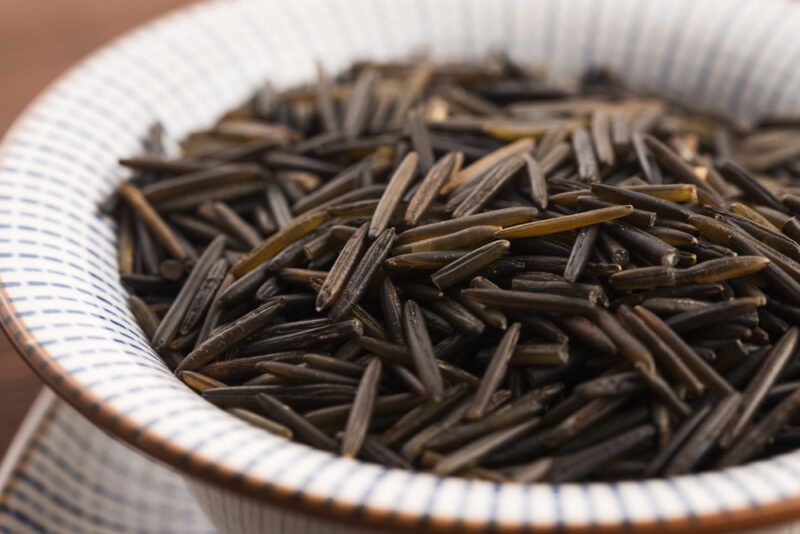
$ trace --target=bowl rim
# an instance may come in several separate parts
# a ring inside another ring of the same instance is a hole
[[[370,527],[392,532],[468,532],[529,533],[562,531],[577,534],[587,532],[616,533],[622,527],[642,532],[726,532],[778,524],[800,518],[800,495],[780,499],[764,504],[752,504],[726,510],[654,520],[634,520],[622,523],[616,521],[538,525],[510,523],[500,520],[494,523],[478,520],[438,517],[379,508],[369,505],[357,505],[296,491],[290,487],[264,481],[210,461],[198,453],[179,447],[139,424],[126,414],[105,403],[90,388],[83,385],[56,361],[17,312],[0,274],[0,321],[4,332],[18,354],[49,388],[95,425],[125,443],[184,474],[259,501],[323,520],[331,520],[356,527]],[[196,2],[170,9],[127,30],[89,53],[45,86],[33,100],[26,105],[0,140],[0,164],[4,160],[10,140],[25,121],[63,81],[97,56],[126,41],[148,27],[219,2],[211,1]],[[545,484],[552,487],[559,484]]]

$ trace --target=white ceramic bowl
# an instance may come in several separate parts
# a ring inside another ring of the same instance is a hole
[[[209,404],[179,382],[151,350],[126,307],[125,294],[117,280],[113,225],[95,209],[121,175],[116,158],[136,152],[148,124],[161,119],[173,140],[206,124],[243,99],[266,78],[283,87],[311,78],[318,58],[333,72],[358,58],[398,58],[425,48],[435,59],[478,58],[499,46],[519,61],[543,65],[556,74],[573,75],[592,65],[610,66],[632,84],[739,120],[800,111],[800,6],[781,1],[735,0],[608,0],[242,0],[201,4],[156,21],[103,49],[58,81],[21,117],[0,148],[0,305],[3,323],[22,353],[50,386],[100,427],[185,474],[213,521],[225,531],[291,533],[378,532],[384,529],[497,532],[614,530],[631,525],[642,531],[738,529],[800,518],[800,452],[720,472],[641,482],[546,485],[496,484],[405,472],[343,459],[260,432]]]

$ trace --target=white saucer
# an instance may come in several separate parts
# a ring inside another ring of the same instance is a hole
[[[0,533],[26,534],[31,533],[185,533],[198,534],[218,532],[201,510],[180,476],[108,436],[45,388],[37,398],[17,433],[0,467]]]

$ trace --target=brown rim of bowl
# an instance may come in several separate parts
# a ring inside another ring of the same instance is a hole
[[[264,503],[279,506],[297,513],[359,527],[369,527],[394,532],[428,532],[440,534],[493,532],[499,534],[566,532],[570,534],[615,534],[625,529],[639,533],[690,532],[697,534],[738,531],[750,528],[769,526],[800,519],[800,496],[781,500],[772,503],[707,514],[662,520],[610,523],[565,524],[545,526],[436,518],[338,502],[330,499],[301,494],[290,488],[267,483],[216,464],[195,453],[179,448],[138,425],[129,417],[107,406],[89,389],[80,384],[56,362],[19,317],[0,276],[0,320],[3,330],[19,355],[49,388],[95,425],[113,436],[179,472]],[[36,108],[43,98],[77,67],[103,50],[133,34],[157,20],[162,20],[199,7],[197,1],[184,6],[175,8],[129,29],[107,43],[97,48],[47,85],[23,110],[0,140],[0,162],[4,156],[3,147],[29,111]]]

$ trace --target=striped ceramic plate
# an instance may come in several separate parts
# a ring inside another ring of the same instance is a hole
[[[266,77],[283,86],[313,77],[315,59],[321,59],[332,72],[363,56],[389,60],[425,48],[437,59],[482,57],[489,49],[504,48],[515,60],[547,66],[557,75],[573,74],[593,65],[609,65],[630,83],[743,121],[764,115],[800,113],[800,5],[779,0],[386,0],[241,0],[202,4],[160,20],[105,48],[65,76],[26,112],[0,147],[0,310],[4,324],[24,355],[56,391],[108,432],[189,474],[297,512],[376,525],[452,527],[457,524],[468,530],[571,529],[614,528],[632,524],[642,528],[696,528],[739,527],[800,516],[800,454],[790,454],[741,468],[669,480],[583,485],[502,485],[414,474],[341,459],[261,432],[208,404],[177,381],[148,346],[125,306],[125,295],[117,280],[112,223],[97,214],[96,203],[111,191],[119,174],[116,158],[137,151],[147,126],[158,117],[175,140],[240,101]]]
[[[45,388],[35,401],[0,467],[0,532],[21,534],[70,532],[81,533],[138,533],[211,534],[217,532],[199,508],[183,481],[178,475],[108,436]]]

